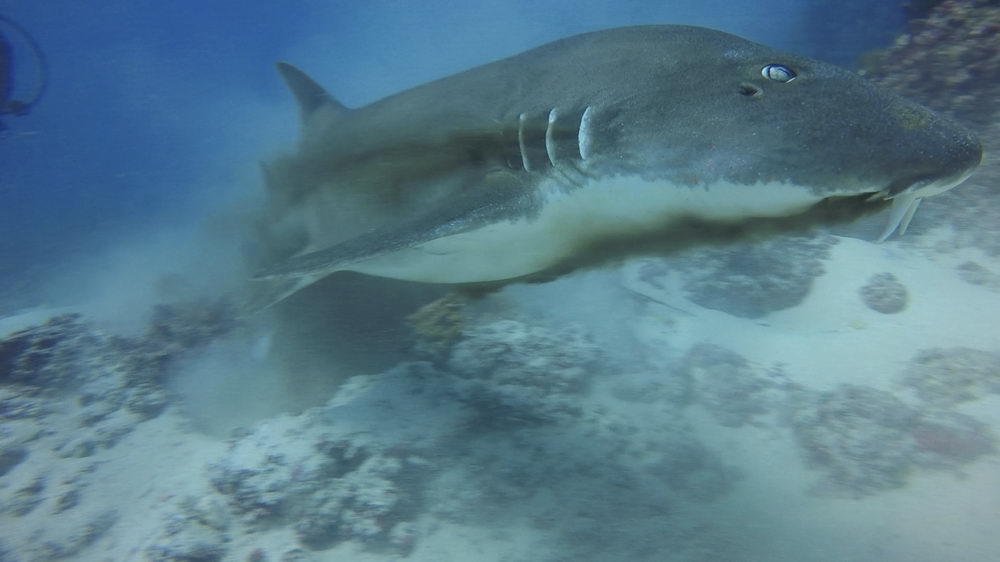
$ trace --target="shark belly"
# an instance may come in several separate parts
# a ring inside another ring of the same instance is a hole
[[[372,275],[430,283],[469,283],[498,281],[521,277],[544,271],[578,255],[586,246],[609,239],[647,240],[659,236],[667,237],[678,222],[691,219],[723,223],[749,219],[788,216],[803,212],[822,198],[805,188],[787,183],[762,183],[751,185],[720,183],[707,186],[680,185],[666,180],[654,181],[634,176],[611,176],[568,189],[556,181],[546,180],[538,187],[543,202],[537,214],[515,220],[497,222],[355,263],[345,269]]]

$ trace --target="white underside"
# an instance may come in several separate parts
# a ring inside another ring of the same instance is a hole
[[[355,264],[349,269],[367,274],[422,282],[449,283],[483,282],[509,279],[542,271],[573,255],[581,245],[593,240],[622,235],[638,235],[665,230],[675,220],[694,217],[717,221],[734,221],[751,217],[778,217],[800,213],[821,199],[806,188],[786,183],[764,183],[753,185],[717,184],[707,188],[648,181],[637,177],[620,176],[593,182],[565,194],[555,183],[540,186],[548,201],[539,215],[533,218],[491,224],[476,230],[435,240],[425,244]]]

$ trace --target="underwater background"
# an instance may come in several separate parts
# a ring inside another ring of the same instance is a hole
[[[686,561],[989,560],[998,558],[1000,389],[1000,214],[994,161],[1000,58],[1000,6],[992,0],[910,1],[454,1],[148,2],[0,2],[0,14],[26,29],[45,53],[45,77],[26,37],[1,20],[0,30],[12,45],[13,98],[46,83],[45,94],[26,116],[0,115],[0,365],[0,560],[185,560]],[[414,296],[380,280],[353,275],[287,304],[271,323],[236,316],[229,298],[248,275],[243,227],[263,195],[259,164],[296,143],[298,112],[272,64],[285,59],[306,70],[349,108],[567,35],[648,22],[707,26],[844,66],[973,126],[987,150],[983,166],[965,185],[925,203],[906,236],[881,244],[826,232],[640,260],[543,284],[512,286],[472,303],[445,292]],[[336,297],[352,302],[331,310],[309,301]]]

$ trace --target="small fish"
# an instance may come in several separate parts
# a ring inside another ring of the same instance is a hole
[[[485,283],[550,277],[617,258],[833,224],[888,209],[888,223],[880,239],[905,231],[920,201],[964,182],[981,161],[981,144],[962,126],[836,66],[772,49],[723,32],[691,26],[659,25],[611,29],[570,37],[393,95],[359,109],[348,109],[299,69],[281,62],[277,68],[299,102],[303,131],[299,149],[264,167],[270,206],[259,227],[264,266],[255,278],[267,288],[256,300],[265,307],[334,272],[345,271],[430,283]]]

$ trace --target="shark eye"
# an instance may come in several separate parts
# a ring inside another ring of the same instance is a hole
[[[761,74],[767,79],[783,83],[787,83],[795,79],[797,75],[793,70],[783,65],[777,64],[769,64],[762,67]]]

